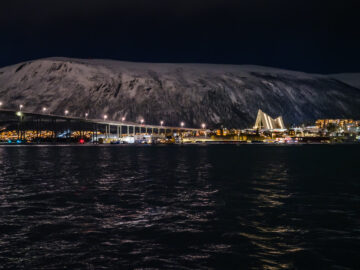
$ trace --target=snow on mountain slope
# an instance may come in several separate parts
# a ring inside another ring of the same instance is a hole
[[[156,124],[162,119],[169,125],[177,125],[183,120],[187,126],[198,127],[204,121],[208,126],[247,127],[252,126],[259,108],[273,116],[283,115],[285,124],[300,123],[325,117],[344,118],[360,118],[360,90],[355,88],[329,76],[310,74],[264,67],[202,64],[160,64],[124,62],[108,60],[89,60],[62,58],[48,58],[18,64],[0,69],[0,99],[6,108],[15,108],[22,103],[27,111],[40,112],[43,106],[48,107],[50,112],[62,114],[67,108],[73,116],[81,116],[88,111],[89,117],[100,118],[106,113],[110,119],[120,120],[123,115],[130,121],[138,121],[143,117],[147,123]]]
[[[360,91],[360,73],[343,73],[339,74],[334,74],[330,76],[349,85],[359,89]]]

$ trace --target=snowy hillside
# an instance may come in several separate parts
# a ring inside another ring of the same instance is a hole
[[[147,123],[156,124],[162,119],[169,125],[177,125],[183,120],[187,126],[198,127],[204,121],[208,126],[247,127],[252,126],[259,108],[273,116],[283,115],[285,124],[300,123],[326,117],[346,118],[348,117],[360,119],[360,90],[330,76],[316,75],[263,67],[201,64],[165,64],[135,63],[105,60],[88,60],[57,58],[50,58],[26,62],[0,69],[0,99],[6,108],[15,108],[22,103],[28,111],[40,112],[43,106],[47,106],[52,113],[62,114],[66,108],[73,116],[80,116],[87,112],[91,118],[99,118],[105,113],[109,115],[109,119],[120,120],[123,115],[130,121],[137,121],[143,117]]]
[[[332,75],[332,77],[349,85],[357,88],[360,89],[360,73],[343,73],[339,74],[336,74]]]

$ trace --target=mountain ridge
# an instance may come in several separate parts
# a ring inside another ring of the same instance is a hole
[[[283,115],[286,124],[296,124],[321,118],[360,118],[360,92],[358,88],[342,79],[344,76],[313,74],[267,67],[247,65],[233,65],[174,63],[141,63],[112,60],[64,58],[54,57],[23,62],[7,67],[0,68],[0,99],[9,108],[16,108],[21,102],[29,111],[40,111],[44,105],[52,112],[61,114],[65,109],[69,109],[71,115],[80,116],[86,112],[98,119],[104,114],[108,114],[110,119],[119,120],[124,116],[130,121],[138,121],[142,118],[150,124],[156,124],[162,119],[168,124],[177,125],[184,120],[187,126],[197,127],[204,122],[210,127],[224,126],[231,127],[249,127],[254,123],[257,110],[261,109],[273,116]]]

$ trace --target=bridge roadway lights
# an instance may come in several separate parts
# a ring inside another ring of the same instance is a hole
[[[43,134],[43,117],[46,119],[51,119],[55,118],[61,119],[61,122],[64,122],[63,125],[66,130],[66,138],[69,138],[71,135],[72,124],[77,125],[78,122],[82,123],[85,122],[93,123],[95,131],[94,137],[98,137],[98,132],[105,129],[105,134],[106,138],[110,138],[112,126],[113,124],[117,130],[116,133],[118,138],[121,138],[125,134],[129,136],[132,134],[136,135],[138,129],[139,134],[157,134],[161,135],[162,133],[166,136],[175,134],[173,132],[179,132],[179,135],[182,136],[187,132],[183,127],[175,128],[169,128],[161,126],[148,126],[143,124],[119,123],[104,123],[103,121],[99,121],[99,122],[95,119],[80,118],[72,117],[61,115],[42,114],[34,113],[29,113],[22,111],[9,111],[5,110],[15,114],[18,112],[25,116],[31,115],[31,117],[35,117],[36,131],[37,138],[41,138]],[[19,122],[18,134],[20,138],[27,136],[24,131],[25,127],[22,122],[23,118],[18,115],[17,114]],[[54,125],[53,135],[55,138],[57,133],[56,126],[56,119],[54,122],[50,121],[47,125]],[[192,134],[197,132],[195,128],[194,130],[189,129],[187,130]],[[83,136],[84,130],[80,131],[82,137]],[[66,110],[66,115],[68,115],[70,111]],[[202,130],[205,134],[207,137],[206,131]],[[123,133],[123,128],[127,129]]]

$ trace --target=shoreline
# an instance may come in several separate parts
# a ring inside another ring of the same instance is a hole
[[[320,145],[360,145],[360,142],[353,142],[331,143],[323,143],[319,142],[303,143],[266,143],[258,142],[254,143],[240,142],[215,142],[213,143],[186,143],[164,144],[142,144],[138,143],[128,144],[107,144],[87,143],[83,144],[77,143],[24,143],[18,144],[0,143],[0,147],[12,147],[27,146],[25,147],[34,146],[40,146],[38,147],[47,146],[57,146],[61,147],[70,146],[93,147],[91,146],[118,147],[134,147],[138,146],[149,147],[159,146],[163,147],[186,146],[208,146],[217,145],[240,146],[246,145],[251,146],[257,145],[276,146],[285,146]]]

